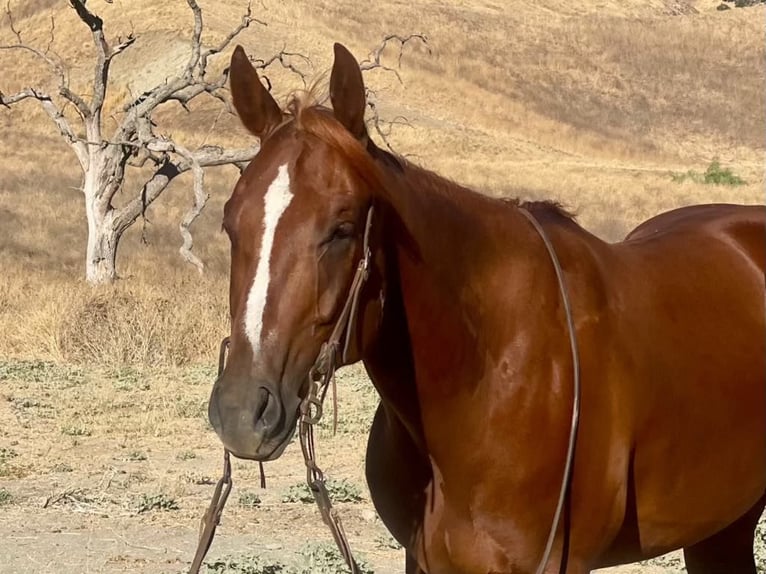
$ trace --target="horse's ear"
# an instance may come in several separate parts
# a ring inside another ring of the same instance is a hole
[[[348,130],[352,135],[361,140],[367,138],[367,132],[364,119],[366,104],[366,94],[360,67],[353,55],[342,44],[334,43],[334,62],[330,82],[330,96],[335,116]]]
[[[238,45],[232,55],[229,73],[231,92],[234,106],[242,123],[249,131],[262,140],[282,122],[282,113],[279,106],[266,88],[262,84],[255,69],[249,60],[243,48]]]

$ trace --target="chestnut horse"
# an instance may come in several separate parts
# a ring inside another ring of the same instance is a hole
[[[243,173],[224,209],[224,227],[231,241],[230,313],[232,322],[230,360],[210,395],[209,418],[222,442],[235,456],[262,461],[278,458],[294,434],[299,404],[307,391],[307,374],[342,311],[361,252],[368,209],[373,206],[370,275],[362,288],[345,363],[362,360],[381,398],[370,433],[366,464],[371,497],[383,521],[407,551],[407,573],[534,573],[544,551],[564,472],[573,403],[573,358],[555,272],[542,238],[521,210],[532,212],[555,248],[565,275],[580,352],[581,409],[572,480],[546,572],[586,573],[592,569],[635,561],[683,547],[689,573],[755,574],[752,533],[766,501],[766,313],[765,309],[766,207],[721,205],[689,207],[649,220],[622,243],[608,244],[589,233],[553,204],[524,205],[483,196],[378,149],[364,129],[365,93],[358,63],[337,44],[330,89],[333,110],[296,98],[283,110],[263,86],[241,47],[234,51],[230,71],[232,100],[242,122],[261,142],[261,150]]]

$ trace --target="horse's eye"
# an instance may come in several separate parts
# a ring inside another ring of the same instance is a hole
[[[343,222],[336,226],[327,240],[328,243],[335,241],[339,241],[344,240],[351,238],[355,235],[355,229],[353,223],[349,222]]]

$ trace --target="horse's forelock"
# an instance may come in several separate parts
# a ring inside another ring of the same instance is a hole
[[[363,144],[357,139],[334,117],[332,110],[317,103],[310,93],[295,94],[290,100],[287,108],[289,113],[294,119],[296,130],[311,135],[332,148],[366,184],[370,186],[372,192],[383,192],[385,188],[383,174],[380,168],[369,154]]]

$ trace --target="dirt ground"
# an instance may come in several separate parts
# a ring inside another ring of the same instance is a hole
[[[91,370],[41,362],[0,361],[0,570],[3,574],[86,573],[176,573],[185,571],[193,557],[199,521],[221,471],[221,446],[207,423],[205,407],[215,368],[211,365],[167,371]],[[299,502],[305,473],[298,445],[293,443],[280,460],[266,465],[267,489],[259,489],[257,464],[236,460],[233,465],[234,487],[208,559],[209,572],[251,573],[270,572],[263,565],[283,564],[303,567],[306,572],[337,573],[337,560],[324,556],[332,541],[313,503]],[[363,475],[363,459],[366,435],[377,397],[361,369],[352,366],[339,374],[339,429],[333,437],[328,415],[319,432],[320,463],[331,479],[335,495],[345,499],[360,497],[361,501],[336,503],[355,552],[378,574],[402,573],[403,555],[380,522],[370,502]],[[645,564],[602,570],[612,574],[651,574],[683,572],[677,553]]]

